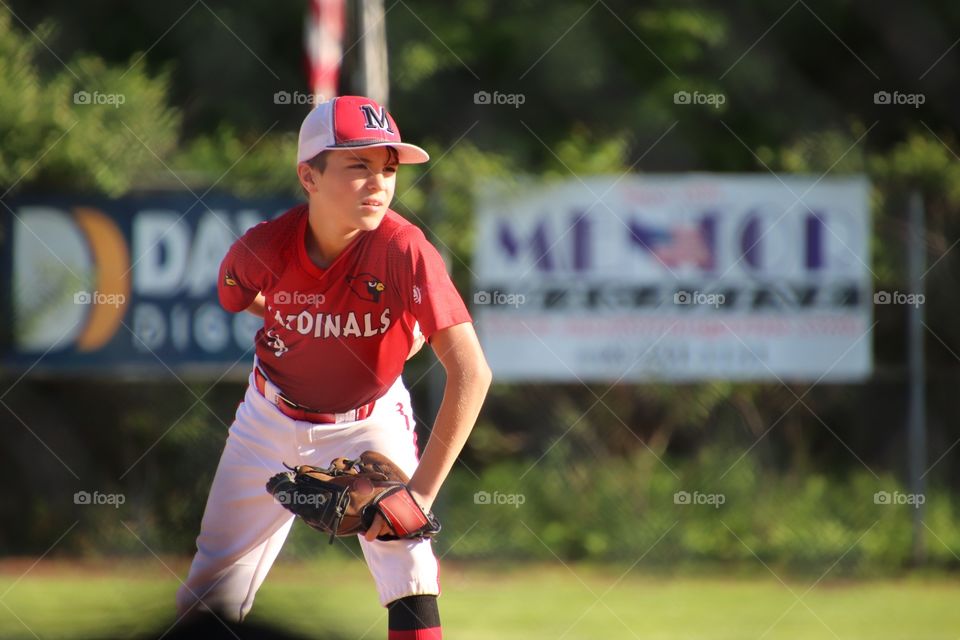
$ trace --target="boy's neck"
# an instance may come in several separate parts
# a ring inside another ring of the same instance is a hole
[[[305,235],[307,255],[318,268],[327,268],[353,240],[361,232],[358,228],[351,231],[331,228],[323,223],[332,219],[324,214],[311,202],[308,218],[308,222]]]

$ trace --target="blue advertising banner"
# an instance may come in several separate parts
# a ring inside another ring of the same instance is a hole
[[[138,375],[220,375],[236,364],[239,372],[248,369],[253,356],[252,337],[263,321],[247,313],[231,314],[219,307],[215,285],[220,262],[233,242],[249,228],[298,204],[291,198],[243,199],[225,195],[208,195],[201,202],[188,194],[175,193],[104,199],[64,196],[22,197],[7,202],[2,231],[2,274],[6,311],[12,322],[7,329],[0,361],[8,369],[57,374],[96,373]]]

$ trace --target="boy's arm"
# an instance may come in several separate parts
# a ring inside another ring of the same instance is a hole
[[[253,302],[246,310],[254,315],[263,318],[265,311],[265,298],[261,291],[257,295]]]
[[[484,356],[472,324],[468,322],[459,324],[437,331],[429,340],[446,372],[446,381],[443,399],[430,438],[408,487],[421,507],[429,510],[462,449],[474,425],[492,380],[492,374]],[[378,517],[365,535],[366,539],[372,541],[380,534],[389,532],[387,525]]]
[[[473,428],[492,380],[492,374],[484,356],[472,323],[463,323],[437,331],[431,338],[430,343],[447,373],[443,398],[431,434],[416,471],[410,481],[409,488],[423,507],[429,509]]]

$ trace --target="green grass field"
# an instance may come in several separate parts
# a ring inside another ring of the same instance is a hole
[[[441,611],[448,639],[616,638],[671,639],[808,639],[817,638],[909,639],[960,638],[960,581],[940,578],[870,581],[824,581],[808,592],[812,580],[780,583],[774,576],[745,578],[673,578],[645,575],[636,569],[618,581],[624,569],[553,565],[509,569],[449,563],[443,565]],[[165,630],[172,621],[172,601],[178,581],[160,561],[152,558],[138,562],[63,562],[46,559],[23,576],[33,561],[0,562],[0,637],[45,638],[131,637]],[[343,638],[384,638],[387,615],[377,604],[369,575],[361,562],[335,559],[325,562],[277,564],[260,593],[249,620],[281,625],[306,637],[330,638],[318,629],[337,629]],[[163,561],[181,577],[186,570],[185,560]]]

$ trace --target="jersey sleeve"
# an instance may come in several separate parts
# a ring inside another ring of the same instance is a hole
[[[440,254],[418,227],[411,225],[397,233],[390,243],[388,251],[388,267],[394,276],[394,282],[405,305],[419,324],[423,334],[428,340],[437,331],[454,325],[472,321],[466,306],[449,276]]]
[[[259,292],[264,289],[261,275],[264,269],[263,265],[257,270],[258,259],[254,251],[255,241],[253,234],[257,232],[257,227],[253,227],[230,247],[220,266],[218,281],[218,292],[219,300],[224,309],[231,312],[241,312],[251,305]]]

